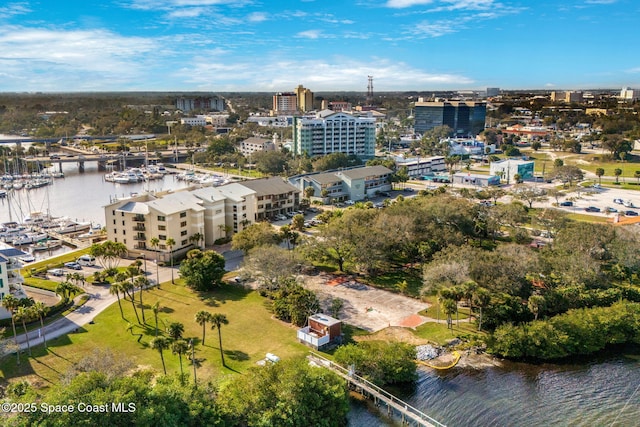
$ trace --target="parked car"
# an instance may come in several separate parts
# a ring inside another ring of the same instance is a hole
[[[618,210],[614,208],[610,207],[606,207],[605,210],[605,212],[611,213],[615,213],[619,211]]]
[[[614,203],[619,204],[624,204],[624,201],[622,199],[618,198],[614,198],[613,201]]]
[[[560,203],[560,206],[565,207],[570,207],[574,205],[572,201],[565,201]]]
[[[592,206],[585,208],[585,211],[588,212],[600,212],[600,209],[596,207]]]
[[[65,275],[65,270],[60,268],[56,268],[58,269],[52,269],[47,271],[47,274],[50,275],[60,277]]]
[[[624,201],[623,204],[623,206],[631,208],[636,208],[636,206],[632,203],[634,202],[628,201]]]
[[[414,190],[414,189],[410,187],[406,187],[405,189],[404,187],[404,192],[413,192]]]
[[[70,269],[77,270],[81,270],[82,268],[82,266],[77,262],[68,262],[64,264],[65,267]]]
[[[636,211],[628,210],[623,213],[627,216],[638,216],[638,212]]]

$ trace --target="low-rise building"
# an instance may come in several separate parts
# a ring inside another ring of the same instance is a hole
[[[255,152],[268,151],[272,151],[276,149],[276,144],[272,141],[268,139],[261,138],[255,137],[250,137],[240,143],[240,151],[245,157],[250,155]]]
[[[269,178],[245,181],[241,185],[254,191],[256,195],[256,208],[254,221],[258,221],[272,218],[279,214],[285,214],[293,211],[298,208],[300,201],[300,190],[283,179],[279,177],[271,177]]]
[[[445,156],[435,156],[431,157],[415,157],[411,158],[395,157],[396,170],[406,166],[409,177],[414,179],[419,178],[428,174],[437,172],[446,171]]]
[[[341,321],[325,314],[320,313],[309,316],[307,326],[298,330],[297,335],[299,342],[309,346],[317,350],[333,344],[339,344],[342,338],[341,325]]]
[[[375,166],[368,166],[318,173],[300,175],[289,178],[289,182],[304,193],[306,188],[312,187],[314,190],[313,198],[320,199],[327,201],[338,201],[349,200],[358,201],[375,195],[379,192],[391,191],[391,186],[390,177],[393,172],[384,166],[377,165]]]
[[[462,172],[458,172],[453,175],[453,183],[456,184],[471,185],[479,187],[486,187],[496,185],[500,185],[500,177],[492,175],[485,175],[466,173]]]
[[[520,179],[523,180],[532,179],[534,175],[534,161],[515,159],[507,159],[490,163],[490,175],[498,176],[507,183],[516,183],[516,175],[519,175]]]

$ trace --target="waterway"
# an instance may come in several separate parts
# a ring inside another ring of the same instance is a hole
[[[504,363],[502,367],[492,367],[480,369],[454,368],[445,372],[420,367],[418,380],[413,390],[393,390],[398,396],[448,426],[640,426],[640,352],[636,349],[617,355],[600,356],[573,364],[555,365],[549,364],[539,365]],[[12,200],[10,213],[8,199],[0,199],[0,222],[20,221],[34,211],[49,212],[54,216],[65,216],[78,221],[87,221],[104,225],[104,207],[113,197],[122,197],[147,190],[158,191],[183,189],[187,184],[171,175],[149,183],[119,184],[103,181],[104,173],[88,166],[84,173],[79,172],[76,165],[66,164],[64,168],[65,178],[57,179],[49,186],[31,190],[20,190],[17,198]],[[350,415],[349,425],[355,427],[381,425],[390,425],[356,404]],[[47,253],[40,253],[35,258],[51,256]]]

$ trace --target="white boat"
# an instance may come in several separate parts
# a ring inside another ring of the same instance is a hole
[[[19,257],[21,261],[26,262],[31,262],[35,261],[35,257],[33,255],[29,254],[26,254]]]
[[[91,226],[91,222],[84,222],[80,223],[70,220],[66,220],[61,222],[59,228],[53,230],[60,234],[66,234],[79,232],[83,232],[89,230]]]
[[[19,236],[13,239],[12,244],[14,246],[18,246],[35,243],[39,241],[47,239],[48,235],[45,233],[37,233],[27,233]]]
[[[31,252],[50,250],[56,249],[62,246],[62,242],[59,240],[44,240],[31,245],[30,245],[29,249],[30,247]]]

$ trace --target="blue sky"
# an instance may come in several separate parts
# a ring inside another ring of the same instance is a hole
[[[290,91],[300,83],[314,91],[345,90],[366,91],[368,74],[374,77],[374,91],[502,88],[507,89],[531,89],[640,88],[640,1],[634,0],[300,0],[38,0],[0,3],[0,91]]]

